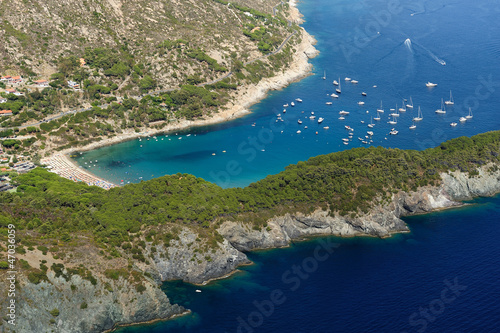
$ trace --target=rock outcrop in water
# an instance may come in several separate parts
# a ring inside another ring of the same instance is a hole
[[[410,231],[400,217],[425,213],[440,209],[461,205],[459,201],[481,196],[490,196],[500,191],[500,171],[490,171],[491,164],[478,169],[480,175],[471,177],[467,174],[458,171],[441,174],[442,181],[440,185],[436,187],[428,186],[420,188],[416,191],[407,193],[401,191],[393,195],[392,199],[389,203],[375,205],[368,213],[358,217],[342,216],[330,217],[327,211],[317,210],[309,215],[300,214],[275,217],[268,221],[269,229],[256,231],[237,222],[225,222],[218,231],[239,251],[248,251],[258,248],[269,248],[285,246],[289,244],[291,240],[314,235],[335,235],[344,237],[359,236],[366,236],[387,237],[394,233]]]
[[[196,237],[192,232],[185,231],[178,242],[167,249],[159,250],[168,252],[168,259],[156,256],[154,265],[162,280],[179,279],[193,283],[199,283],[229,274],[239,265],[249,262],[244,253],[255,249],[272,248],[288,246],[292,240],[318,235],[335,235],[344,237],[361,236],[387,237],[391,234],[410,231],[401,217],[462,205],[460,201],[480,196],[490,196],[500,191],[500,170],[489,172],[491,165],[486,165],[479,169],[479,175],[471,177],[467,174],[459,171],[441,174],[442,181],[439,186],[428,186],[420,188],[416,191],[407,193],[401,191],[393,195],[391,201],[373,206],[367,214],[352,218],[348,216],[330,216],[327,211],[317,210],[308,215],[300,213],[274,217],[269,220],[265,229],[257,230],[246,224],[239,222],[224,222],[218,230],[225,240],[215,252],[210,253],[210,261],[202,259],[206,254],[196,256],[199,248],[187,244],[193,244]],[[194,255],[196,260],[191,261]]]

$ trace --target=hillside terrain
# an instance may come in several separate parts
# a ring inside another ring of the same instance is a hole
[[[250,87],[290,70],[294,57],[303,56],[302,44],[309,43],[310,36],[297,25],[298,12],[286,2],[274,3],[259,0],[228,2],[223,0],[179,1],[160,0],[146,1],[96,0],[36,1],[0,1],[0,49],[1,63],[0,98],[5,98],[0,108],[12,111],[11,115],[0,117],[0,140],[12,163],[18,155],[23,155],[36,162],[46,153],[50,154],[53,150],[81,146],[125,133],[139,133],[151,129],[160,130],[187,120],[191,121],[208,119],[237,105],[247,104],[248,96],[243,98]]]
[[[378,148],[360,148],[314,157],[244,188],[223,189],[202,179],[186,174],[171,175],[106,191],[100,188],[70,181],[39,168],[26,174],[12,177],[18,192],[0,194],[0,253],[6,258],[9,229],[16,228],[18,285],[22,305],[19,309],[20,316],[37,319],[23,322],[18,332],[30,332],[49,327],[56,332],[64,332],[74,326],[73,332],[100,332],[117,324],[147,321],[183,313],[185,309],[171,304],[157,286],[162,280],[177,279],[198,283],[230,274],[239,265],[249,263],[244,252],[257,248],[285,246],[292,240],[308,235],[331,234],[342,236],[368,235],[382,237],[409,230],[399,217],[459,205],[458,201],[481,195],[492,195],[500,191],[500,131],[477,135],[471,138],[462,137],[445,142],[438,147],[420,151]],[[85,314],[108,313],[102,316],[85,316]],[[8,268],[8,262],[0,262],[0,268]],[[0,309],[4,311],[7,305],[5,300]],[[6,275],[5,270],[0,269],[0,277]],[[50,302],[43,300],[51,292]]]

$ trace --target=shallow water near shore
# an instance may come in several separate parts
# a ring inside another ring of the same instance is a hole
[[[500,128],[500,119],[497,112],[500,98],[500,68],[497,64],[500,53],[500,23],[494,14],[500,12],[500,4],[482,0],[471,3],[467,1],[403,2],[397,11],[388,6],[386,1],[337,1],[316,0],[300,3],[299,8],[305,17],[304,28],[318,40],[316,47],[322,53],[311,61],[315,74],[295,83],[280,91],[271,92],[266,99],[252,107],[252,114],[226,123],[197,128],[148,139],[134,140],[86,152],[76,158],[77,163],[98,176],[118,184],[132,183],[178,172],[193,174],[224,187],[243,186],[283,170],[285,166],[318,155],[356,147],[370,145],[419,150],[436,146],[445,140],[464,135],[468,136]],[[411,96],[414,108],[400,114],[397,125],[388,124],[390,109],[408,102]],[[441,99],[449,100],[451,91],[456,105],[447,107],[447,114],[439,115],[433,112],[441,106]],[[343,92],[336,100],[326,94],[334,93],[333,80],[339,80]],[[419,105],[424,117],[415,130],[408,129],[417,113]],[[372,129],[367,126],[377,115],[381,100],[385,111]],[[341,138],[349,138],[344,125],[354,128],[352,140],[345,146]],[[459,117],[467,115],[471,105],[474,117],[463,124],[459,122]],[[344,120],[338,120],[340,109],[351,113]],[[345,81],[345,76],[358,80],[358,85]],[[429,81],[439,84],[434,89],[424,86]],[[372,143],[366,137],[367,131],[373,131]],[[295,107],[287,107],[285,114],[283,104],[297,103]],[[400,132],[396,135],[388,135],[392,127]],[[311,112],[315,113],[316,119],[309,119]],[[319,116],[326,119],[318,125]],[[456,127],[450,127],[451,122],[459,123]],[[369,142],[364,145],[357,137]],[[276,118],[279,113],[283,122]],[[326,80],[321,79],[326,71]]]
[[[123,328],[119,333],[254,332],[416,332],[425,326],[425,332],[495,332],[498,328],[500,313],[498,298],[500,294],[500,242],[500,196],[475,200],[473,205],[405,219],[411,229],[411,233],[396,235],[389,239],[324,237],[296,243],[288,248],[254,252],[248,254],[254,265],[242,267],[240,272],[227,279],[217,281],[201,287],[174,281],[165,283],[163,287],[172,302],[178,303],[192,310],[191,314],[169,321],[146,326]],[[281,304],[275,305],[271,315],[258,315],[258,303],[267,311],[273,290],[282,290]],[[292,272],[294,266],[301,266],[304,279]],[[331,247],[332,253],[326,252],[324,244],[339,244]],[[314,260],[317,248],[323,249],[317,253],[322,261]],[[419,313],[427,309],[431,320]],[[246,325],[261,323],[247,330]]]

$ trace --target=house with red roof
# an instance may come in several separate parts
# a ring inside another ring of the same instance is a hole
[[[38,80],[34,81],[34,83],[36,86],[43,87],[49,87],[49,82],[46,80]]]
[[[13,76],[10,82],[13,84],[18,84],[23,82],[23,80],[21,76],[15,76],[14,78]]]

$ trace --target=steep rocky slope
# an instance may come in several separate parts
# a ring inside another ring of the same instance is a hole
[[[56,71],[59,58],[71,55],[82,56],[85,48],[104,48],[116,50],[125,50],[135,56],[138,62],[145,64],[162,83],[180,83],[182,74],[199,74],[210,75],[210,71],[190,59],[175,52],[160,52],[159,48],[160,43],[166,40],[172,41],[181,39],[192,48],[201,48],[222,65],[230,67],[232,59],[249,59],[261,55],[256,41],[244,35],[244,29],[263,25],[272,34],[271,39],[282,40],[289,32],[286,22],[282,16],[282,21],[271,19],[272,9],[274,2],[253,0],[241,2],[240,7],[237,0],[228,6],[224,2],[212,0],[191,1],[157,0],[126,1],[122,0],[41,0],[23,1],[8,0],[0,2],[0,54],[4,60],[0,64],[0,73],[39,75],[46,78]],[[250,9],[269,16],[260,18],[249,13]],[[180,74],[178,79],[174,73]]]
[[[112,269],[124,266],[121,258],[111,261],[101,257],[87,257],[86,265],[92,268],[89,274],[82,267],[76,275],[74,266],[69,265],[56,274],[54,269],[47,271],[47,279],[35,283],[21,274],[18,284],[19,295],[17,299],[19,306],[17,310],[19,325],[15,328],[15,332],[100,332],[120,324],[127,324],[171,317],[185,312],[182,307],[170,304],[168,298],[157,286],[162,280],[179,279],[195,283],[201,283],[230,274],[240,265],[249,263],[244,252],[259,248],[270,248],[287,246],[292,240],[314,235],[363,236],[387,237],[394,233],[410,231],[400,217],[461,205],[460,201],[479,196],[489,196],[500,192],[500,170],[489,164],[478,169],[478,175],[474,176],[458,171],[441,174],[440,185],[422,187],[415,191],[395,193],[390,200],[371,208],[368,213],[357,217],[345,216],[332,216],[319,209],[310,214],[288,214],[271,218],[264,229],[258,230],[246,224],[226,221],[217,230],[225,238],[210,247],[192,229],[182,229],[178,238],[167,244],[157,244],[153,252],[153,242],[145,242],[146,255],[152,260],[145,262],[138,262],[131,266],[131,273]],[[40,256],[36,250],[21,256],[31,263],[38,262],[29,256]],[[12,327],[3,322],[4,332],[13,332]],[[58,263],[49,253],[45,258],[51,263]],[[0,283],[2,290],[6,289],[5,278]],[[53,309],[59,309],[59,314],[54,316]],[[2,303],[2,312],[6,306],[5,299]],[[80,256],[75,251],[74,261]]]

